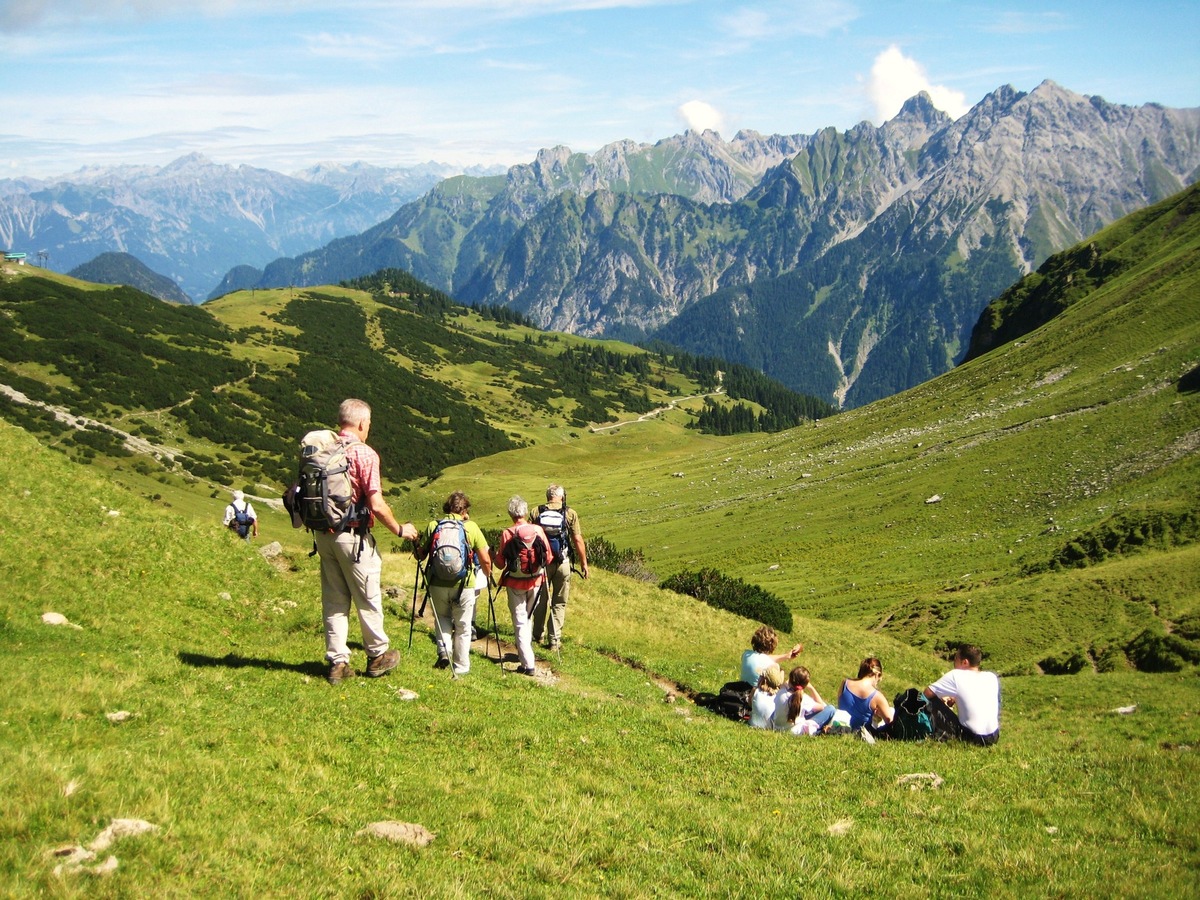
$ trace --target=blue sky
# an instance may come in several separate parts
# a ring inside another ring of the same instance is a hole
[[[887,120],[908,96],[928,89],[937,105],[957,117],[1001,84],[1028,91],[1047,78],[1075,92],[1130,105],[1200,106],[1200,3],[1190,0],[955,2],[951,0],[507,0],[133,0],[0,0],[0,177],[64,175],[86,165],[161,164],[197,151],[220,163],[256,165],[289,173],[322,161],[408,166],[431,160],[460,166],[528,162],[539,148],[563,145],[585,153],[622,138],[649,143],[691,128],[714,128],[728,139],[740,129],[793,134]]]

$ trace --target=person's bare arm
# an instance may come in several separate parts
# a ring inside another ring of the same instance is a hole
[[[407,522],[401,525],[380,492],[374,492],[368,495],[368,505],[375,517],[380,521],[394,534],[403,539],[416,540],[418,536],[417,530],[411,522]]]

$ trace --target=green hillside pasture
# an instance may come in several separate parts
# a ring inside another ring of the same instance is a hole
[[[37,503],[16,504],[0,535],[0,567],[6,582],[0,632],[11,674],[0,710],[0,892],[6,896],[172,897],[243,896],[505,897],[780,896],[1190,896],[1200,874],[1199,684],[1193,674],[1006,679],[1004,739],[990,751],[943,745],[865,745],[847,738],[803,739],[751,731],[666,697],[644,672],[584,648],[588,642],[687,676],[698,663],[716,675],[718,659],[741,646],[728,617],[680,597],[664,603],[653,589],[603,575],[581,586],[569,624],[576,635],[549,679],[518,678],[477,655],[470,677],[455,682],[429,668],[434,652],[423,636],[388,678],[324,683],[316,579],[279,573],[221,530],[162,513],[5,426],[0,427],[0,485],[13,497],[26,488]],[[119,841],[96,858],[119,860],[112,874],[54,873],[59,847],[88,843],[116,818],[145,820],[158,830]],[[369,823],[388,820],[421,824],[436,835],[427,848],[414,850],[358,834]],[[839,626],[812,640],[814,659],[852,661],[853,630]],[[63,613],[78,629],[41,623],[47,610]],[[390,616],[392,637],[403,649],[405,620]],[[903,687],[890,666],[885,689]],[[863,646],[888,646],[864,634]]]
[[[1149,624],[1168,632],[1174,621],[1163,608],[1197,603],[1195,554],[1159,546],[1152,564],[1125,569],[1147,579],[1142,586],[1062,571],[1031,575],[1112,520],[1171,506],[1182,516],[1200,517],[1200,395],[1192,385],[1200,354],[1200,237],[1195,224],[1147,237],[1118,231],[1095,238],[1140,261],[1036,331],[906,393],[782,434],[739,437],[689,449],[673,443],[665,423],[645,423],[588,436],[566,452],[506,455],[451,468],[434,486],[468,485],[479,511],[502,510],[504,493],[516,486],[528,497],[546,480],[562,481],[589,534],[601,534],[619,547],[639,548],[659,577],[708,565],[773,591],[801,617],[823,617],[888,631],[931,649],[973,636],[1003,671],[1033,671],[1044,661],[1082,649],[1095,656],[1114,643],[1129,642]],[[1180,591],[1161,595],[1153,574],[1158,567],[1181,568],[1170,580]],[[1055,597],[1077,597],[1081,590],[1088,600],[1064,607]],[[993,644],[979,622],[1002,626]]]

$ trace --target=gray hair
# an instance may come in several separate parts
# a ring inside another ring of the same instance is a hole
[[[371,407],[364,401],[352,398],[344,400],[340,405],[338,412],[338,426],[358,427],[362,422],[371,420]]]
[[[562,499],[565,495],[565,490],[561,485],[555,484],[550,484],[546,491],[546,499],[551,502]]]
[[[514,495],[508,502],[507,509],[508,513],[513,520],[528,517],[528,504],[520,495]]]

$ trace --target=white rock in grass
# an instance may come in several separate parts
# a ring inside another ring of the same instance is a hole
[[[126,721],[133,717],[134,713],[124,710],[120,710],[112,712],[106,713],[106,717],[110,722],[117,723],[125,722]]]
[[[850,830],[853,825],[853,818],[844,818],[835,822],[828,827],[827,831],[830,835],[839,836],[846,834]]]
[[[93,851],[101,851],[106,849],[119,839],[139,835],[157,830],[158,826],[143,820],[135,819],[114,819],[87,847]]]
[[[1134,713],[1137,708],[1137,704],[1132,704],[1134,705],[1120,707],[1113,709],[1112,712],[1119,714],[1126,715]]]
[[[413,691],[405,688],[401,688],[396,691],[396,696],[399,700],[406,701],[411,701],[417,699],[419,695]]]
[[[901,785],[908,784],[911,790],[918,790],[925,786],[935,789],[939,788],[943,783],[943,779],[938,774],[931,772],[926,773],[913,773],[902,775],[897,779],[897,783]]]
[[[382,838],[389,841],[419,848],[423,848],[433,841],[436,835],[420,824],[392,821],[373,822],[361,830],[357,834]]]
[[[942,498],[940,494],[935,494],[925,500],[925,504],[935,504],[941,502]]]
[[[119,865],[118,859],[114,856],[109,855],[104,862],[98,865],[90,867],[85,867],[84,871],[91,875],[100,876],[106,876],[116,871]]]
[[[54,626],[67,626],[78,630],[82,630],[82,626],[72,623],[62,614],[55,612],[44,612],[41,618],[43,623]]]

